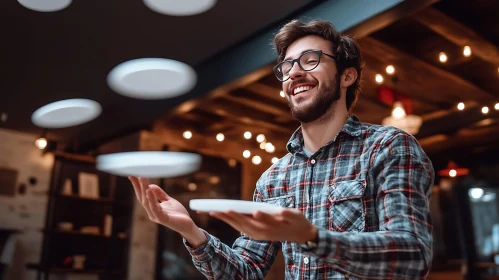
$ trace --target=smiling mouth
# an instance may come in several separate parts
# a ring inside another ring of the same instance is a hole
[[[314,86],[302,86],[295,88],[293,91],[292,95],[295,96],[299,94],[307,91],[314,88]]]

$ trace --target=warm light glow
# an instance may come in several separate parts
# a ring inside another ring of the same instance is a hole
[[[406,113],[401,102],[397,101],[395,101],[393,106],[392,115],[395,118],[400,119],[406,116]]]
[[[249,158],[251,156],[251,152],[249,150],[245,150],[243,153],[243,157],[245,158]]]
[[[484,194],[484,190],[480,188],[471,188],[469,191],[469,196],[475,199],[477,199],[481,198]]]
[[[259,146],[260,148],[260,149],[264,150],[266,146],[266,142],[261,142]]]
[[[255,156],[252,158],[252,162],[256,165],[260,164],[262,160],[260,156]]]
[[[496,103],[494,107],[495,110],[499,110],[499,103]]]
[[[244,133],[244,138],[246,139],[250,139],[252,136],[251,132],[248,131]]]
[[[471,48],[469,46],[465,46],[463,50],[463,54],[466,58],[467,57],[471,56],[472,52],[471,53]]]
[[[285,97],[285,95],[283,91],[280,91],[280,95],[281,97]]]
[[[380,74],[376,74],[375,79],[377,83],[381,84],[383,81],[384,80],[382,75]]]
[[[277,157],[273,157],[271,161],[274,165],[278,160],[278,158]]]
[[[35,146],[40,149],[45,149],[48,143],[46,139],[44,138],[38,138],[35,142]]]
[[[222,142],[224,139],[225,138],[223,134],[222,133],[218,133],[216,136],[216,139],[220,142]]]
[[[458,110],[463,110],[465,108],[465,104],[462,102],[460,102],[457,106]]]
[[[190,131],[186,131],[183,133],[183,137],[187,139],[190,139],[192,137],[192,133]]]
[[[256,139],[257,142],[260,143],[264,141],[265,141],[265,136],[263,134],[259,134]]]
[[[386,70],[387,74],[391,75],[395,73],[395,69],[393,65],[388,65],[386,68]]]
[[[455,177],[457,175],[457,171],[453,169],[452,168],[449,172],[449,176],[451,177]]]
[[[275,146],[271,143],[269,142],[265,144],[265,151],[267,151],[269,153],[273,153],[275,150]]]
[[[439,58],[440,62],[444,63],[446,62],[448,58],[447,55],[443,52],[442,51],[439,55]]]
[[[197,190],[197,185],[194,183],[189,183],[188,185],[188,189],[191,191],[193,191]]]
[[[489,108],[486,106],[482,107],[482,110],[481,110],[483,114],[487,114],[489,112]]]

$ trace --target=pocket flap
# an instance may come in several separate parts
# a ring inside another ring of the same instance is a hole
[[[360,198],[364,195],[365,180],[351,180],[347,181],[342,181],[336,182],[331,184],[332,190],[329,196],[329,199],[334,202],[337,201]]]
[[[272,204],[283,207],[294,208],[295,206],[295,197],[290,195],[286,196],[282,196],[273,198],[264,199],[263,202],[267,203]]]

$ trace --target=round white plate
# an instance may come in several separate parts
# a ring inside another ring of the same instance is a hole
[[[160,58],[141,58],[122,63],[112,69],[107,78],[108,85],[115,92],[122,95],[133,98],[149,100],[175,97],[189,92],[195,85],[197,81],[197,76],[195,70],[187,64],[178,61]]]
[[[212,212],[222,212],[230,210],[243,214],[251,214],[258,210],[267,213],[272,214],[276,213],[280,211],[285,208],[271,204],[260,202],[256,202],[240,200],[222,199],[193,199],[189,201],[189,206],[193,211]]]
[[[202,13],[212,8],[216,4],[216,0],[144,0],[145,5],[154,11],[163,14],[173,16],[189,16]]]
[[[132,176],[152,178],[165,178],[185,175],[193,172],[199,169],[202,159],[200,155],[192,153],[176,152],[139,151],[133,152],[116,153],[101,155],[97,156],[97,162],[96,166],[98,170],[108,173],[120,176]]]
[[[39,127],[50,128],[61,128],[74,126],[82,124],[97,118],[102,113],[102,108],[99,103],[88,99],[68,99],[51,103],[41,107],[34,112],[31,117],[33,123]]]
[[[36,11],[41,12],[53,12],[61,10],[67,7],[71,4],[72,0],[17,0],[20,4],[26,8]]]

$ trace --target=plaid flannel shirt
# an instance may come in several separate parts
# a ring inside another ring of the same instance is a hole
[[[430,268],[432,257],[432,227],[429,209],[429,203],[434,177],[433,165],[414,137],[397,128],[362,123],[352,114],[342,129],[333,140],[308,157],[304,152],[303,138],[300,128],[294,133],[287,145],[289,153],[263,173],[257,184],[254,194],[254,201],[270,203],[301,210],[307,219],[318,227],[318,247],[310,250],[305,245],[285,241],[281,242],[258,241],[242,235],[230,247],[205,231],[209,241],[195,250],[184,240],[184,245],[189,249],[195,267],[209,279],[263,279],[274,261],[278,250],[282,248],[285,261],[285,279],[424,279]]]

